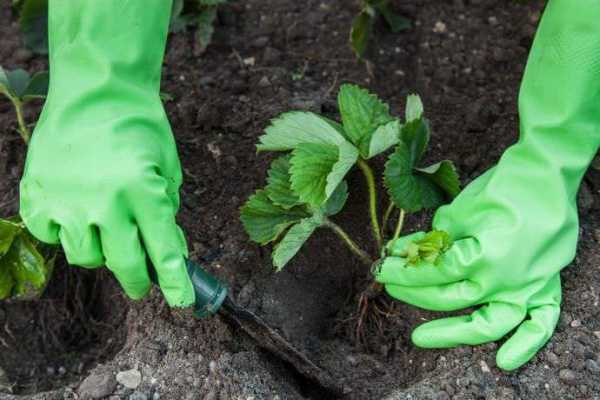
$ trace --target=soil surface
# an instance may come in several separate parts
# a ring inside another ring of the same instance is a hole
[[[466,184],[494,164],[518,134],[517,103],[518,86],[543,5],[539,2],[499,2],[491,0],[431,0],[393,1],[394,7],[414,22],[411,30],[393,35],[379,22],[368,54],[369,66],[355,60],[347,44],[349,25],[359,5],[345,0],[245,0],[221,8],[214,42],[202,55],[194,45],[194,31],[171,35],[164,65],[163,90],[175,98],[165,105],[177,140],[185,175],[179,223],[187,233],[192,257],[228,283],[237,301],[255,311],[342,383],[346,399],[600,399],[599,228],[598,173],[589,173],[580,193],[581,237],[577,259],[563,273],[564,299],[560,322],[554,337],[528,365],[510,374],[495,368],[496,343],[446,350],[419,350],[410,343],[410,333],[418,323],[441,316],[393,301],[393,315],[363,347],[356,346],[342,321],[354,311],[354,297],[368,273],[328,231],[319,232],[283,272],[273,273],[269,251],[249,242],[239,222],[239,206],[264,182],[269,156],[256,154],[254,145],[270,119],[289,109],[311,110],[337,118],[335,97],[340,83],[352,82],[368,87],[389,103],[394,114],[402,114],[407,93],[420,93],[433,129],[431,160],[454,159]],[[85,271],[60,263],[56,276],[42,301],[28,304],[0,303],[0,398],[62,399],[98,397],[144,399],[328,399],[333,398],[220,319],[194,320],[186,311],[171,312],[156,289],[141,302],[127,300],[107,271]],[[18,187],[26,150],[15,130],[15,119],[9,102],[0,100],[0,217],[17,213]],[[0,0],[0,65],[7,68],[23,67],[32,72],[47,68],[46,60],[25,50],[8,0]],[[355,239],[370,244],[366,197],[361,176],[355,171],[350,176],[351,196],[345,211],[335,218]],[[407,231],[428,229],[431,215],[408,217]],[[27,119],[35,122],[40,104],[29,109]]]

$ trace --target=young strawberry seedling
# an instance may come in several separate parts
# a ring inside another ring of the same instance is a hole
[[[40,296],[46,286],[52,272],[56,251],[36,240],[27,230],[18,217],[6,219],[0,219],[0,300],[11,298],[29,300]],[[30,141],[31,133],[23,115],[23,106],[32,99],[45,98],[48,88],[48,74],[44,72],[38,73],[31,77],[26,71],[19,69],[11,71],[7,71],[0,67],[0,93],[8,98],[15,108],[19,133],[26,144]]]
[[[361,11],[353,18],[350,34],[350,44],[352,49],[358,58],[361,58],[366,50],[372,31],[374,23],[380,14],[394,33],[410,28],[411,25],[409,20],[394,13],[389,6],[389,0],[362,0]]]
[[[14,107],[16,113],[19,133],[27,145],[30,141],[31,133],[24,119],[23,110],[23,106],[30,101],[34,99],[41,99],[45,98],[48,90],[48,85],[49,77],[47,72],[41,72],[34,74],[32,78],[27,72],[21,69],[17,69],[12,71],[6,71],[0,65],[0,95],[4,95],[10,100]]]
[[[439,206],[459,193],[459,178],[451,161],[444,161],[424,167],[420,163],[429,143],[430,135],[429,124],[423,115],[423,106],[419,96],[411,95],[407,98],[405,123],[390,115],[389,107],[374,95],[355,85],[341,85],[338,97],[341,124],[326,117],[309,112],[294,111],[285,113],[273,120],[259,140],[258,151],[271,151],[284,153],[273,161],[268,172],[267,185],[250,197],[241,210],[241,220],[251,239],[262,245],[275,243],[272,255],[273,266],[278,270],[282,270],[318,228],[330,228],[353,253],[369,268],[375,268],[378,258],[385,253],[385,241],[398,237],[401,232],[405,214]],[[358,243],[332,219],[345,205],[350,189],[345,178],[353,167],[358,167],[365,179],[369,197],[368,212],[372,234],[376,247],[376,257],[369,254],[364,243]],[[410,244],[406,254],[410,265],[422,258],[435,261],[450,245],[449,237],[445,232],[433,231],[422,240]],[[369,160],[393,148],[387,159],[383,179],[389,199],[389,205],[383,215],[379,214],[376,179]],[[381,288],[373,281],[359,298],[358,331],[366,314],[368,300],[380,292]],[[398,209],[397,225],[391,237],[386,235],[386,226]]]

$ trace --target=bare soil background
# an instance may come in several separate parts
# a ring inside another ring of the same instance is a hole
[[[348,31],[358,3],[341,0],[245,0],[222,8],[214,42],[204,54],[198,54],[191,32],[171,35],[164,65],[163,90],[175,98],[165,105],[177,140],[185,174],[179,222],[187,233],[192,257],[228,283],[238,301],[262,316],[343,383],[346,399],[600,399],[599,228],[598,192],[600,183],[597,173],[589,173],[580,194],[581,237],[577,259],[563,272],[564,306],[556,334],[531,363],[511,374],[496,369],[494,359],[498,344],[443,350],[419,350],[410,343],[410,333],[417,324],[441,315],[395,302],[395,316],[384,323],[384,333],[370,338],[368,348],[357,348],[339,322],[353,311],[352,299],[368,273],[327,230],[318,233],[283,273],[272,272],[269,251],[249,242],[239,222],[239,206],[264,182],[269,156],[255,154],[254,144],[270,119],[289,109],[313,110],[337,118],[335,97],[340,83],[352,82],[368,87],[388,102],[395,114],[401,114],[407,93],[420,93],[433,127],[431,160],[450,158],[458,165],[465,185],[495,163],[503,151],[518,138],[517,93],[524,65],[543,6],[541,2],[500,2],[489,0],[394,0],[395,8],[413,21],[413,28],[401,34],[392,34],[379,22],[368,58],[373,62],[372,72],[355,60],[347,44]],[[26,304],[0,303],[0,364],[15,395],[4,394],[0,378],[0,398],[66,399],[105,395],[117,399],[325,399],[332,398],[217,318],[197,322],[185,313],[169,311],[157,289],[144,301],[134,302],[125,298],[109,273],[68,268],[62,260],[52,284],[41,302]],[[18,185],[26,149],[17,135],[11,105],[0,100],[0,217],[15,214],[18,209]],[[31,72],[46,68],[46,60],[25,50],[8,0],[0,0],[0,65],[8,68],[23,67]],[[335,219],[356,238],[370,244],[365,189],[357,172],[350,175],[351,196],[346,210]],[[141,374],[142,382],[133,389],[116,382],[116,373],[133,370]],[[431,215],[418,215],[405,222],[410,231],[428,228]],[[40,107],[27,115],[34,121]]]

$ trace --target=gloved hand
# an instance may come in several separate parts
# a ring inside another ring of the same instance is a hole
[[[180,203],[178,192],[182,178],[175,142],[159,96],[161,70],[171,7],[170,0],[107,0],[99,1],[77,0],[49,0],[50,85],[48,98],[30,144],[21,189],[21,217],[34,236],[47,243],[61,243],[69,263],[89,267],[108,266],[131,298],[140,299],[151,287],[146,264],[146,253],[157,270],[160,285],[169,305],[186,306],[194,303],[194,292],[186,270],[184,258],[187,254],[185,239],[174,219]]]
[[[413,342],[420,347],[437,348],[479,344],[498,340],[517,327],[516,331],[497,352],[497,365],[506,370],[518,368],[530,359],[552,335],[560,314],[561,291],[559,271],[574,259],[578,236],[577,191],[587,167],[596,153],[600,140],[600,0],[549,0],[530,54],[520,93],[519,104],[521,134],[519,142],[506,151],[497,165],[473,182],[449,205],[438,210],[433,222],[434,228],[447,231],[455,242],[436,266],[424,263],[409,267],[400,255],[408,242],[424,234],[418,233],[388,244],[388,254],[376,279],[384,284],[390,296],[429,310],[450,311],[478,305],[483,305],[470,315],[440,319],[420,325],[412,334]]]

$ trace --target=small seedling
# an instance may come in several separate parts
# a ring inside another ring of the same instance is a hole
[[[372,32],[373,26],[378,16],[381,15],[393,33],[395,33],[410,28],[411,25],[409,20],[394,13],[389,6],[389,0],[362,0],[362,4],[361,11],[353,18],[350,34],[350,44],[352,49],[358,58],[362,58],[366,50]]]
[[[217,18],[217,12],[218,6],[226,3],[230,0],[174,0],[172,8],[170,31],[175,32],[183,31],[190,26],[196,26],[196,41],[200,52],[204,52],[208,45],[211,43],[214,32],[214,23]]]
[[[39,297],[45,288],[52,272],[56,252],[50,247],[42,244],[33,237],[18,218],[0,219],[0,300],[11,298],[27,300]],[[38,73],[31,77],[26,71],[19,69],[11,71],[7,71],[0,67],[0,93],[8,98],[12,103],[16,112],[19,132],[26,144],[30,141],[31,133],[24,119],[22,106],[34,98],[45,98],[48,88],[48,76],[46,72]]]
[[[429,144],[430,132],[428,121],[424,118],[422,102],[418,96],[412,94],[407,98],[405,123],[390,115],[389,107],[374,95],[355,85],[341,85],[338,101],[342,124],[315,113],[295,111],[284,113],[272,121],[260,138],[257,147],[259,152],[270,151],[285,153],[273,160],[268,172],[267,185],[250,197],[241,210],[241,220],[251,239],[262,245],[275,243],[272,255],[273,266],[279,271],[284,268],[318,228],[330,228],[369,269],[377,265],[377,257],[373,257],[366,251],[364,243],[358,243],[332,219],[345,205],[350,189],[345,178],[351,169],[357,166],[364,176],[369,196],[369,218],[377,255],[383,255],[385,239],[399,238],[406,213],[438,207],[459,193],[459,179],[452,162],[447,160],[425,167],[421,166],[421,160]],[[447,233],[433,230],[424,239],[411,243],[406,252],[409,265],[415,265],[421,258],[435,263],[451,243]],[[378,211],[378,194],[374,172],[368,161],[392,149],[392,153],[387,158],[383,179],[390,202],[382,218]],[[359,324],[365,314],[366,301],[382,289],[377,284],[371,284],[360,301]],[[394,234],[387,237],[387,226],[395,210],[399,210]]]
[[[12,0],[13,9],[15,9],[19,16],[19,22],[25,45],[28,48],[35,53],[44,55],[48,53],[48,0]]]
[[[0,300],[11,298],[18,300],[31,300],[39,297],[46,287],[52,273],[54,265],[56,250],[37,241],[27,230],[22,222],[17,218],[5,220],[0,219]]]
[[[47,72],[41,72],[34,74],[32,78],[27,72],[21,69],[17,69],[12,71],[6,71],[0,65],[0,94],[6,96],[12,103],[15,109],[18,125],[18,131],[27,145],[31,137],[31,133],[24,119],[23,110],[23,106],[30,101],[34,99],[44,99],[47,93],[49,77]]]

